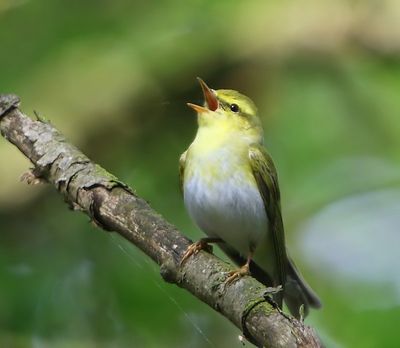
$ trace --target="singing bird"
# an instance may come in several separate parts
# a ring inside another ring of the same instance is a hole
[[[194,140],[186,151],[180,156],[180,182],[186,208],[191,218],[208,237],[201,239],[189,247],[182,259],[181,264],[200,250],[208,247],[208,243],[217,242],[221,248],[240,268],[229,274],[225,283],[230,284],[243,276],[251,274],[268,287],[283,287],[274,298],[281,309],[283,299],[293,316],[300,317],[300,306],[304,306],[304,315],[308,313],[310,307],[319,308],[321,304],[317,296],[305,281],[287,254],[281,213],[280,194],[276,169],[271,157],[264,147],[262,124],[258,116],[255,104],[247,97],[234,90],[212,90],[202,79],[198,78],[203,91],[205,102],[203,106],[187,103],[197,112],[198,129]]]

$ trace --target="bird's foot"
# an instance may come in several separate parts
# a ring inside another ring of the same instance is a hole
[[[242,277],[248,275],[250,275],[249,264],[247,263],[240,268],[234,271],[228,272],[228,278],[225,280],[224,285],[224,286],[229,285],[238,280]]]
[[[185,252],[180,262],[180,265],[184,265],[183,264],[190,256],[195,255],[200,251],[203,250],[205,250],[209,252],[212,252],[212,248],[208,243],[206,239],[200,239],[200,240],[190,245]]]

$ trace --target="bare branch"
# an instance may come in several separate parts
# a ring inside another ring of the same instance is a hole
[[[251,277],[245,277],[224,289],[225,272],[233,270],[231,265],[206,252],[202,252],[191,258],[181,267],[178,262],[190,243],[188,239],[150,207],[148,203],[139,197],[126,185],[102,168],[88,159],[85,155],[72,145],[51,125],[41,119],[33,120],[25,115],[18,109],[19,103],[18,97],[11,95],[0,95],[0,129],[3,136],[17,147],[35,165],[30,175],[54,185],[72,207],[85,213],[102,229],[116,232],[137,246],[160,266],[160,273],[165,280],[187,290],[231,321],[244,333],[246,337],[257,346],[276,347],[318,347],[322,346],[314,330],[301,322],[282,314],[265,296],[266,287]]]

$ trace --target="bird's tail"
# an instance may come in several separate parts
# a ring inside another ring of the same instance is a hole
[[[284,293],[284,300],[286,304],[292,315],[299,319],[300,315],[300,308],[302,304],[304,307],[304,317],[308,314],[310,307],[315,308],[320,308],[321,304],[320,300],[316,294],[306,282],[297,269],[292,260],[288,258],[287,272],[287,276]]]

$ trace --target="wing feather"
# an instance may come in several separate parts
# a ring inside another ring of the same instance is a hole
[[[285,286],[287,269],[287,258],[283,225],[281,213],[280,198],[280,194],[277,173],[271,157],[262,145],[255,144],[250,147],[249,152],[249,157],[252,170],[264,203],[265,209],[269,222],[269,230],[272,234],[273,244],[277,269],[277,275],[272,275],[270,276],[277,277],[278,283],[274,285],[280,285]],[[282,293],[279,298],[280,306],[282,301]]]

